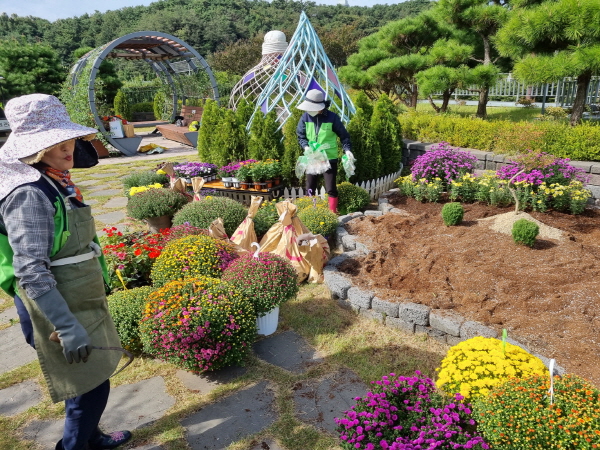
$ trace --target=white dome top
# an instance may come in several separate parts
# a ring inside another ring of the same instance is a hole
[[[288,46],[288,44],[286,41],[286,37],[284,33],[278,30],[272,30],[265,34],[264,41],[262,47],[262,54],[264,55],[274,53],[284,53]]]

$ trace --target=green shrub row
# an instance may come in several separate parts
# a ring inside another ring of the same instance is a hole
[[[153,102],[143,102],[141,103],[136,103],[131,105],[130,110],[131,108],[131,113],[146,112],[153,112]]]
[[[600,126],[585,123],[572,127],[567,123],[552,121],[529,122],[495,121],[486,121],[474,118],[467,118],[449,114],[443,115],[412,111],[399,116],[404,138],[425,142],[447,142],[454,146],[511,155],[522,153],[529,149],[536,151],[543,151],[561,158],[570,158],[571,160],[600,161]]]

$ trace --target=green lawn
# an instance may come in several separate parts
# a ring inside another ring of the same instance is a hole
[[[538,107],[527,108],[523,107],[494,107],[488,106],[487,108],[488,120],[492,121],[497,120],[508,120],[516,122],[521,121],[532,121],[541,114],[541,109]],[[451,103],[449,107],[450,113],[459,115],[465,117],[475,116],[477,111],[477,106],[473,105],[456,105]],[[417,111],[422,112],[428,112],[435,113],[435,112],[429,103],[419,103],[417,106]],[[441,105],[439,100],[436,104]]]

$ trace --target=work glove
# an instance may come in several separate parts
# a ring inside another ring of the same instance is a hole
[[[46,317],[53,325],[63,350],[63,353],[69,365],[74,362],[78,363],[81,361],[86,362],[92,350],[91,341],[87,332],[70,310],[65,300],[58,290],[55,288],[50,291],[35,299],[35,301],[39,308]]]

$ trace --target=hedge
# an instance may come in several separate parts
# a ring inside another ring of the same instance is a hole
[[[436,142],[445,141],[454,146],[511,155],[523,153],[528,149],[547,152],[557,157],[586,161],[600,161],[600,126],[585,122],[572,128],[568,123],[550,121],[530,122],[490,121],[447,114],[440,115],[412,111],[399,116],[404,138],[425,142]]]

